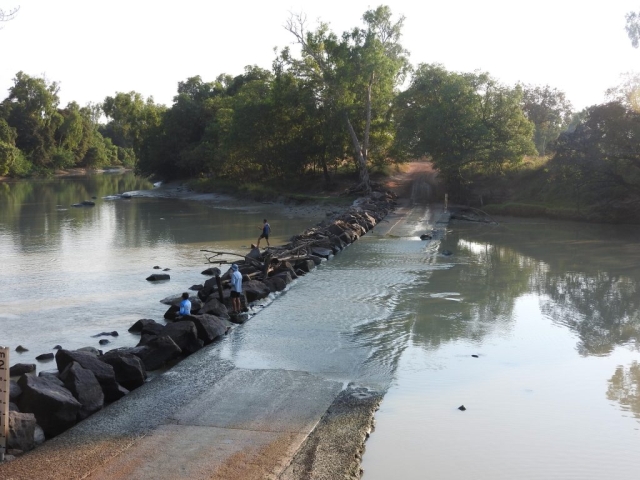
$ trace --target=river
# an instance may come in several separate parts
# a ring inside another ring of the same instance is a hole
[[[364,479],[568,479],[635,479],[640,468],[640,354],[638,350],[640,334],[640,228],[507,219],[496,225],[451,223],[441,240],[422,243],[417,236],[433,226],[433,210],[416,204],[401,225],[388,220],[308,276],[293,283],[286,293],[223,341],[209,348],[212,362],[218,357],[246,369],[281,369],[311,372],[332,379],[387,390],[364,456]],[[212,204],[153,198],[102,200],[103,196],[151,187],[132,177],[122,175],[0,184],[0,293],[0,343],[27,346],[31,351],[13,355],[12,361],[29,361],[58,343],[71,348],[98,344],[91,334],[118,329],[122,334],[108,347],[134,344],[136,339],[125,330],[137,318],[160,318],[166,307],[157,301],[203,279],[201,247],[241,250],[257,238],[262,217],[268,216],[279,243],[325,216],[313,211],[302,215],[285,214],[266,204],[235,209]],[[171,268],[172,281],[154,285],[144,280],[154,265]],[[97,195],[97,207],[77,209],[68,205]]]

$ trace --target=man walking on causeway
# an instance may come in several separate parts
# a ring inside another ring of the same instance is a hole
[[[230,295],[232,303],[232,313],[241,313],[242,309],[241,299],[240,298],[242,290],[242,275],[239,271],[237,264],[232,264],[231,268],[232,272],[230,277],[231,291]]]
[[[271,228],[269,224],[265,218],[263,221],[262,233],[258,239],[257,244],[257,248],[259,248],[260,244],[260,240],[265,237],[267,244],[267,246],[270,247],[269,238]]]

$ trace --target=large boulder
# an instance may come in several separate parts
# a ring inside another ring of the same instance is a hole
[[[322,257],[321,257],[314,255],[308,255],[308,258],[313,261],[316,266],[320,265],[322,262]]]
[[[211,267],[201,272],[204,275],[211,275],[209,276],[221,275],[221,270],[217,267]]]
[[[203,345],[203,341],[198,338],[198,332],[193,321],[180,320],[173,323],[166,325],[162,332],[162,335],[167,335],[177,344],[184,353],[191,354],[201,349]]]
[[[225,321],[213,315],[204,314],[202,315],[192,315],[183,317],[183,319],[193,322],[196,328],[198,337],[206,345],[225,335],[228,331],[228,327]]]
[[[314,269],[316,265],[314,261],[310,259],[303,259],[295,262],[295,268],[307,273]]]
[[[338,236],[338,237],[342,235],[343,231],[344,233],[346,229],[346,227],[342,221],[336,221],[336,222],[328,226],[326,230],[334,235]]]
[[[21,450],[24,452],[31,450],[35,447],[34,432],[35,434],[36,420],[35,415],[31,413],[22,413],[15,411],[9,411],[9,432],[7,440],[7,448]]]
[[[166,325],[155,322],[153,323],[148,323],[143,327],[141,331],[141,335],[160,335],[164,329]]]
[[[164,317],[167,320],[171,321],[175,320],[179,313],[179,307],[175,305],[171,305],[167,311],[165,312]]]
[[[159,323],[152,319],[141,319],[137,321],[127,330],[131,333],[140,333],[146,325],[160,325]]]
[[[317,256],[328,259],[332,254],[333,256],[333,251],[327,248],[315,247],[314,246],[311,250],[312,254]]]
[[[100,357],[100,360],[112,366],[114,370],[117,382],[128,390],[132,390],[144,384],[147,377],[146,369],[140,358],[124,350],[115,349],[108,352],[104,355]]]
[[[179,346],[167,335],[161,335],[154,338],[144,345],[131,349],[129,352],[138,357],[143,363],[147,371],[152,371],[162,367],[165,363],[178,357],[182,352]]]
[[[100,355],[101,355],[101,351],[98,349],[92,346],[85,346],[87,347],[82,347],[75,350],[75,351],[88,353],[96,357]]]
[[[12,380],[10,382],[9,394],[9,398],[11,402],[15,402],[18,398],[22,392],[21,388],[19,386],[16,381]]]
[[[219,301],[214,295],[208,297],[206,303],[202,307],[197,313],[201,315],[202,314],[207,314],[214,315],[221,318],[225,319],[229,319],[228,311],[226,306]]]
[[[179,307],[181,302],[183,301],[182,294],[178,294],[166,298],[160,301],[162,303],[167,305],[171,305]],[[191,311],[195,312],[201,308],[203,303],[197,295],[190,295],[189,299],[191,303]]]
[[[285,285],[290,285],[288,284],[292,283],[293,279],[289,272],[282,272],[276,274],[272,277],[270,278],[280,278],[284,281]]]
[[[82,407],[70,391],[53,383],[44,377],[36,377],[28,375],[24,375],[19,379],[18,383],[23,392],[19,399],[18,404],[21,412],[34,414],[37,422],[42,428],[46,436],[50,438],[61,433],[75,424],[78,412]]]
[[[10,367],[10,376],[19,376],[23,375],[27,373],[35,372],[36,368],[36,364],[29,364],[19,363]]]
[[[260,281],[256,280],[252,280],[243,284],[243,290],[246,296],[248,302],[252,302],[266,297],[269,295],[270,291],[269,287],[264,283]]]
[[[38,375],[39,377],[43,377],[60,386],[64,387],[64,383],[60,380],[57,373],[45,371],[41,371]]]
[[[264,282],[269,288],[272,292],[283,291],[286,287],[286,283],[285,281],[282,277],[276,276],[266,279]]]
[[[91,353],[80,351],[72,351],[61,349],[56,354],[56,361],[59,371],[62,372],[70,364],[75,361],[82,367],[92,371],[102,388],[106,402],[112,402],[124,396],[127,392],[123,390],[117,382],[115,377],[115,373],[112,366],[102,361]]]
[[[82,408],[78,412],[78,420],[82,420],[104,407],[104,395],[101,386],[92,371],[80,366],[80,364],[74,361],[69,364],[60,374],[60,378],[64,383],[65,386],[81,404]]]

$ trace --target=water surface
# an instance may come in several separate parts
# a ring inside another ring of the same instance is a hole
[[[162,198],[103,199],[114,195],[153,187],[150,183],[127,173],[0,183],[0,343],[14,348],[21,344],[30,350],[22,354],[12,353],[11,364],[34,361],[35,356],[51,351],[57,343],[69,349],[98,345],[98,339],[90,336],[105,331],[118,331],[121,335],[106,348],[135,345],[140,338],[126,333],[130,325],[141,317],[161,320],[167,307],[158,300],[185,291],[188,287],[208,279],[199,273],[208,267],[203,249],[245,252],[261,233],[262,217],[267,216],[273,229],[272,243],[279,244],[318,221],[318,213],[301,216],[285,215],[268,205],[245,205],[241,208],[224,208],[220,205]],[[171,281],[154,283],[145,280],[150,274],[160,272],[155,267],[170,268]],[[75,208],[70,205],[95,197],[96,207]],[[40,368],[47,369],[47,364],[39,363]]]

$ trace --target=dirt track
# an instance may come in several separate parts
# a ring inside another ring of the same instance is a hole
[[[440,194],[440,184],[437,173],[430,162],[416,162],[405,164],[402,172],[394,175],[385,181],[385,187],[397,194],[401,198],[405,198],[410,200],[414,204],[421,204],[441,201]]]

